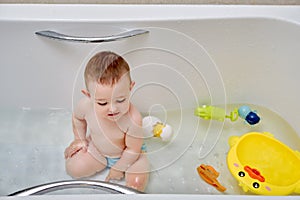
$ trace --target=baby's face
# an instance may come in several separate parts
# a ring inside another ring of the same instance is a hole
[[[89,84],[89,90],[96,114],[100,117],[103,117],[112,121],[117,121],[121,117],[128,112],[130,101],[129,103],[130,93],[133,85],[130,81],[129,77],[125,74],[118,82],[113,85],[107,85],[101,84],[94,82]]]

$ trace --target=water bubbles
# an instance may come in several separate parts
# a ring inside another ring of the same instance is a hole
[[[184,185],[185,185],[186,181],[184,177],[182,177],[181,180],[181,184]]]
[[[37,154],[40,152],[39,148],[37,147],[34,148],[34,153]]]
[[[172,194],[175,190],[174,186],[170,186],[169,189],[169,190]]]
[[[22,107],[22,111],[31,111],[31,108],[29,107]]]

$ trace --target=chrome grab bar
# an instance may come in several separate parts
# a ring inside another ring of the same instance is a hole
[[[36,186],[25,189],[8,195],[9,196],[19,196],[40,195],[45,194],[47,193],[65,189],[76,188],[84,188],[99,189],[116,194],[143,194],[143,193],[133,189],[117,184],[106,182],[101,181],[79,180],[68,180],[66,181],[62,181],[49,183]]]
[[[132,30],[120,33],[115,35],[98,37],[89,37],[73,36],[67,35],[53,31],[50,30],[42,31],[35,32],[37,35],[49,38],[54,39],[65,41],[73,42],[90,43],[97,43],[114,41],[118,40],[135,36],[144,34],[149,33],[149,31],[141,29],[134,29],[136,30]]]

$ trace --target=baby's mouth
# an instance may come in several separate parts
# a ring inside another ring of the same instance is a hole
[[[117,116],[120,112],[115,112],[117,113],[109,113],[108,115],[109,117],[113,117]]]

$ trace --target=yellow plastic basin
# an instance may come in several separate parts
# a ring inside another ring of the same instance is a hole
[[[300,193],[300,154],[298,151],[294,151],[284,144],[274,138],[272,134],[266,133],[251,132],[243,135],[242,137],[233,136],[229,138],[230,149],[228,153],[227,160],[228,168],[233,175],[239,182],[239,184],[245,192],[250,191],[257,194],[270,195],[285,195],[293,193]]]

